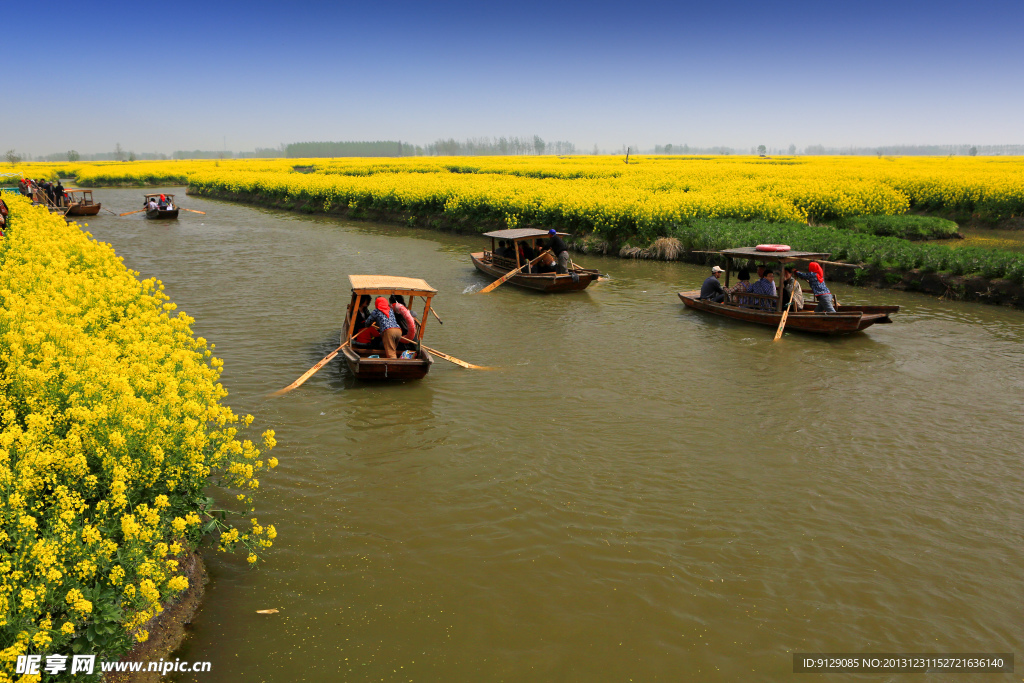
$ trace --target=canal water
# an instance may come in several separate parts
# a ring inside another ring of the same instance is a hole
[[[1021,652],[1024,634],[1021,612],[1024,516],[1021,423],[1024,394],[1024,312],[913,294],[835,286],[840,301],[900,304],[894,323],[835,340],[793,333],[773,344],[773,331],[685,310],[675,293],[700,286],[706,269],[691,265],[580,256],[610,277],[581,293],[549,296],[505,286],[486,296],[473,293],[489,281],[474,271],[466,253],[483,247],[483,238],[299,215],[189,197],[176,187],[180,205],[205,211],[168,222],[101,216],[88,220],[91,233],[114,246],[128,267],[162,279],[175,303],[196,319],[195,332],[216,343],[231,406],[277,432],[280,467],[261,481],[258,520],[276,525],[280,535],[261,570],[249,571],[242,558],[206,554],[212,581],[180,658],[212,661],[212,672],[181,681],[679,681],[790,680],[793,652]],[[470,371],[438,360],[425,380],[403,384],[360,384],[335,361],[297,390],[273,400],[265,394],[288,384],[337,346],[351,273],[420,276],[440,291],[433,302],[445,325],[427,321],[427,344],[493,371]],[[99,190],[96,197],[116,212],[132,210],[142,201],[138,190]]]

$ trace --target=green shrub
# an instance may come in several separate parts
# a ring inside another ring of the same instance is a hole
[[[946,239],[955,237],[959,231],[956,223],[948,219],[932,216],[904,215],[870,215],[844,218],[834,221],[833,225],[837,228],[870,235],[899,237],[910,240]]]

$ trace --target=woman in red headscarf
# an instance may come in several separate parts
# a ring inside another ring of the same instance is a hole
[[[824,273],[820,264],[816,262],[810,262],[809,267],[809,272],[796,271],[795,275],[803,279],[807,280],[817,301],[815,313],[823,312],[824,313],[837,313],[832,302],[832,295],[824,281]]]
[[[383,297],[377,297],[375,304],[375,310],[370,311],[366,318],[367,326],[375,322],[380,331],[386,356],[392,359],[397,358],[397,345],[401,337],[401,330],[387,300]]]

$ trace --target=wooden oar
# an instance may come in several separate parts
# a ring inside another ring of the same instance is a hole
[[[780,324],[774,337],[773,341],[777,341],[781,338],[787,319],[795,298],[795,285],[794,287],[794,291],[791,295],[790,301],[789,301],[780,321]]]
[[[341,349],[348,345],[350,341],[347,341],[330,353],[291,384],[282,389],[272,393],[268,396],[279,396],[289,392],[294,389],[300,386],[314,374],[337,355]]]
[[[419,342],[420,347],[425,350],[443,359],[465,368],[469,369],[486,370],[492,370],[493,368],[485,366],[480,366],[472,364],[429,347]],[[411,344],[416,344],[418,342],[402,336],[401,341]]]
[[[528,266],[531,266],[542,258],[545,254],[549,254],[550,250],[545,250],[533,260],[507,273],[503,276],[480,291],[481,294],[492,291],[518,273],[524,268]]]
[[[199,214],[206,215],[206,212],[195,210],[189,209],[182,207],[178,207],[179,209]]]
[[[435,308],[430,308],[431,313],[433,314],[436,319],[437,319],[438,323],[443,325],[443,322],[434,309]]]
[[[130,215],[141,212],[147,211],[146,207],[143,209],[129,212],[118,214],[118,215],[123,217],[124,216]]]

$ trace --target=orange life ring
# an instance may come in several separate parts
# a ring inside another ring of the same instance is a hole
[[[776,244],[761,244],[756,246],[756,250],[764,252],[783,252],[790,251],[791,249],[790,245]]]

